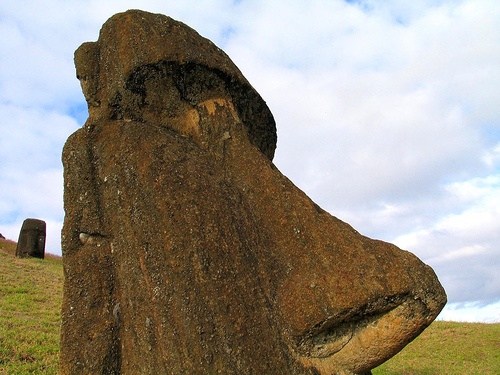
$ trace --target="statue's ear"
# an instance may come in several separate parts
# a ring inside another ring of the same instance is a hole
[[[76,69],[77,77],[79,80],[84,94],[89,107],[99,105],[99,101],[97,97],[99,70],[99,51],[98,44],[94,42],[85,42],[75,52],[74,57],[74,61]]]

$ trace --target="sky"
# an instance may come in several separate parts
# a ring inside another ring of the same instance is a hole
[[[500,3],[496,0],[302,0],[179,1],[171,0],[114,1],[103,0],[0,0],[0,234],[16,241],[24,218],[33,217],[47,221],[47,252],[60,254],[60,232],[64,216],[61,153],[66,138],[85,123],[88,113],[73,65],[73,51],[83,42],[97,40],[100,27],[112,14],[134,8],[168,15],[189,25],[224,50],[266,101],[276,119],[278,133],[278,145],[274,162],[280,170],[325,210],[347,222],[364,235],[388,241],[410,251],[434,268],[448,295],[449,302],[438,319],[461,321],[500,322]]]

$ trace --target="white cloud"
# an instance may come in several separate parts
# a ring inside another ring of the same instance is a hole
[[[500,296],[500,275],[497,271],[500,267],[500,184],[500,175],[493,175],[483,178],[476,178],[462,182],[455,182],[448,185],[447,190],[450,195],[455,198],[456,206],[461,207],[462,211],[444,216],[435,222],[430,222],[418,229],[394,239],[394,243],[419,255],[432,266],[440,276],[451,301],[458,302],[485,299],[491,299]]]
[[[67,115],[56,111],[47,111],[42,108],[35,107],[25,108],[17,106],[0,104],[0,121],[2,132],[0,139],[0,232],[9,239],[17,240],[22,223],[25,218],[32,217],[41,219],[47,222],[48,231],[47,242],[47,251],[60,254],[60,234],[53,238],[54,233],[60,232],[60,228],[55,230],[53,225],[61,225],[63,216],[62,199],[63,186],[61,157],[62,147],[66,139],[78,126],[75,120]]]
[[[484,153],[483,160],[486,165],[491,168],[495,168],[496,165],[500,165],[500,143],[498,143],[490,149],[487,149]]]
[[[448,304],[443,310],[437,319],[447,321],[474,322],[496,323],[500,323],[500,301],[487,304],[480,302],[475,301],[471,302]]]
[[[321,12],[315,11],[316,1],[305,9],[292,3],[283,14],[278,14],[272,6],[260,10],[265,14],[255,14],[251,24],[244,27],[244,32],[230,42],[227,49],[269,103],[278,121],[279,139],[276,163],[302,187],[332,210],[380,199],[434,192],[440,180],[481,168],[480,156],[484,141],[479,131],[472,126],[471,108],[451,99],[456,91],[454,81],[440,80],[443,74],[452,78],[462,71],[462,60],[455,61],[455,43],[450,46],[448,38],[439,34],[431,22],[421,22],[412,27],[388,22],[386,18],[337,2],[324,6]],[[430,53],[426,40],[439,39],[434,44],[441,54]],[[472,92],[479,92],[483,82],[491,86],[487,79],[475,83]],[[477,45],[477,39],[460,40],[465,47]],[[432,18],[433,12],[440,12],[438,7],[424,18]],[[315,23],[300,21],[314,17]],[[477,109],[473,116],[485,113]],[[459,91],[469,96],[471,90]]]

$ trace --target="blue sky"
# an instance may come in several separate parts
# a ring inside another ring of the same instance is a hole
[[[500,321],[500,82],[500,2],[495,0],[355,1],[329,0],[296,1],[250,0],[177,1],[29,0],[0,2],[0,233],[16,241],[23,220],[29,216],[44,219],[48,225],[47,252],[60,253],[60,232],[63,218],[61,149],[68,136],[82,125],[88,113],[73,67],[73,51],[83,42],[96,40],[101,26],[112,14],[133,8],[166,14],[189,25],[224,49],[270,106],[277,122],[279,140],[274,164],[323,208],[354,226],[360,233],[391,242],[411,251],[435,269],[451,300],[440,318],[473,321]]]

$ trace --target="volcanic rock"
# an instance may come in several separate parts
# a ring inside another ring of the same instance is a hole
[[[22,225],[16,249],[16,256],[21,258],[32,257],[44,259],[45,252],[46,230],[46,223],[42,220],[31,218],[26,218]]]
[[[275,122],[267,105],[223,51],[182,23],[161,15],[134,10],[112,16],[102,27],[98,41],[84,44],[75,52],[75,64],[89,108],[88,122],[68,139],[63,152],[65,217],[62,240],[64,270],[65,274],[60,362],[62,374],[365,374],[399,351],[432,322],[446,302],[446,295],[433,271],[411,254],[385,242],[369,239],[316,205],[271,164],[277,142]]]

